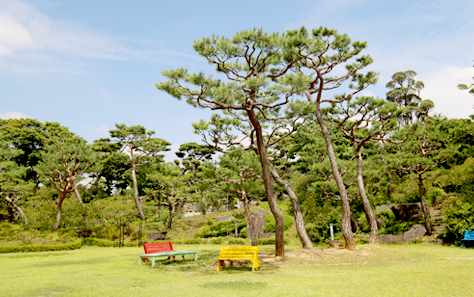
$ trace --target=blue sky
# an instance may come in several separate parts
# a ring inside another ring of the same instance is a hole
[[[370,1],[356,0],[308,1],[304,0],[284,1],[279,0],[229,1],[174,1],[44,0],[0,0],[0,118],[30,117],[43,121],[57,121],[89,141],[106,136],[116,123],[131,125],[143,125],[148,129],[156,131],[156,136],[171,142],[175,148],[185,142],[201,140],[192,131],[191,123],[210,118],[210,111],[194,108],[157,90],[154,85],[162,79],[160,71],[183,66],[195,71],[212,72],[212,68],[192,50],[192,40],[213,34],[231,36],[237,31],[259,27],[268,32],[279,32],[304,26],[308,28],[326,26],[348,34],[354,40],[368,41],[369,48],[364,52],[376,60],[370,69],[380,73],[380,82],[365,93],[385,97],[385,85],[395,71],[415,70],[426,85],[421,97],[435,101],[437,112],[452,118],[464,118],[473,113],[474,97],[455,88],[458,83],[469,83],[474,75],[473,61],[474,57],[474,1]]]

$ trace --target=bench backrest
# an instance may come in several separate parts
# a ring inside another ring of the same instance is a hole
[[[251,258],[253,259],[257,259],[258,255],[259,247],[257,246],[253,246],[247,247],[249,246],[245,247],[222,247],[220,255],[219,259],[220,258],[224,258],[243,259],[247,259],[247,260]]]
[[[472,231],[465,231],[465,235],[464,239],[473,240],[474,240],[474,230]]]
[[[170,242],[161,242],[157,243],[147,243],[143,244],[145,252],[145,254],[158,253],[160,252],[173,251],[172,243]]]

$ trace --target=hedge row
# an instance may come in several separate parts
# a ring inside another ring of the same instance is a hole
[[[34,252],[51,251],[55,251],[70,250],[79,249],[83,244],[83,240],[79,239],[71,243],[54,245],[36,245],[14,246],[0,246],[0,253],[26,252]]]
[[[37,245],[15,246],[0,246],[0,253],[29,252],[58,251],[71,250],[79,249],[82,245],[105,247],[117,247],[118,243],[112,241],[94,238],[85,238],[79,239],[71,243],[54,245]],[[250,245],[250,241],[242,238],[230,238],[227,240],[223,237],[216,237],[205,239],[198,238],[179,240],[172,240],[172,244],[219,244],[242,245]],[[267,239],[258,239],[258,245],[270,245],[275,244],[275,238],[269,238]],[[135,247],[139,244],[136,242],[125,242],[125,247]],[[289,244],[289,240],[285,238],[285,244]],[[152,242],[166,242],[166,240],[160,240]]]

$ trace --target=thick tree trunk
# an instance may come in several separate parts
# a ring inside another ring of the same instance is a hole
[[[432,235],[432,233],[430,221],[430,217],[429,208],[427,208],[425,204],[424,199],[423,182],[422,173],[420,173],[418,174],[419,184],[419,192],[420,196],[421,206],[424,216],[425,221],[425,225],[427,230],[428,235]]]
[[[61,196],[58,202],[58,207],[57,212],[55,225],[54,223],[53,228],[53,232],[56,232],[59,227],[61,217],[62,209],[62,205],[65,198],[68,192],[69,191],[64,191],[61,195]]]
[[[352,251],[356,249],[355,243],[354,236],[351,229],[351,215],[350,204],[346,189],[341,175],[337,164],[337,160],[334,151],[329,131],[321,113],[319,102],[314,101],[316,109],[315,113],[319,124],[322,130],[325,141],[332,170],[340,195],[343,210],[342,227],[342,231],[345,241],[345,248]]]
[[[138,187],[136,175],[136,166],[134,161],[132,161],[132,165],[131,172],[133,184],[134,195],[133,195],[136,205],[141,220],[145,221],[147,219],[146,218],[142,210],[142,208],[139,200]]]
[[[85,204],[84,204],[76,185],[75,180],[73,183],[73,189],[76,196],[83,209],[83,217],[86,231],[87,230],[89,230],[89,224],[87,215],[86,208]]]
[[[294,218],[295,216],[295,222],[299,238],[302,244],[304,249],[309,249],[313,248],[311,241],[309,237],[305,228],[304,220],[302,214],[300,205],[297,197],[290,184],[281,178],[275,168],[271,172],[274,179],[284,187],[290,198],[292,203]]]
[[[362,202],[367,221],[370,227],[370,235],[369,244],[374,244],[378,242],[378,228],[376,220],[369,200],[367,196],[364,184],[363,177],[363,169],[362,156],[357,143],[354,143],[355,153],[356,151],[357,165],[357,181],[359,192]]]
[[[387,186],[387,192],[389,201],[392,201],[393,199],[392,189],[392,185],[390,177],[390,172],[388,168],[386,169],[387,181],[388,179]]]
[[[5,195],[5,199],[8,203],[20,216],[24,221],[27,226],[29,225],[29,222],[25,214],[22,210],[15,202],[15,201],[10,198],[6,196]]]
[[[171,204],[169,207],[169,218],[168,222],[167,229],[170,230],[172,226],[173,216],[173,207]]]
[[[275,218],[276,225],[275,248],[275,256],[279,256],[284,257],[284,221],[282,213],[278,206],[277,201],[277,196],[274,194],[272,186],[272,179],[269,168],[268,160],[261,127],[259,122],[254,113],[253,109],[248,109],[249,118],[254,128],[256,136],[258,153],[260,161],[262,167],[263,179],[266,192],[266,197],[270,207],[272,213]]]

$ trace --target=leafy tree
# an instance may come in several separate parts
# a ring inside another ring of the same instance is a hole
[[[187,190],[186,183],[190,176],[190,174],[183,174],[179,167],[175,164],[170,163],[160,164],[158,171],[152,174],[148,174],[147,178],[155,183],[156,187],[153,189],[147,189],[148,194],[154,198],[156,202],[168,208],[169,212],[169,216],[167,228],[171,230],[173,219],[173,215],[177,210],[183,206],[187,199]]]
[[[414,122],[415,117],[419,120],[424,120],[428,117],[428,113],[434,108],[434,103],[430,100],[423,100],[420,96],[420,92],[424,87],[423,82],[414,79],[417,73],[413,70],[409,70],[404,72],[397,72],[392,75],[392,80],[385,85],[391,90],[387,94],[387,101],[396,103],[401,108],[405,108],[405,112],[400,114],[399,119],[400,125],[407,125]]]
[[[302,76],[301,80],[305,82],[305,97],[315,106],[315,114],[323,133],[333,174],[340,194],[343,212],[342,225],[342,231],[345,241],[345,247],[350,250],[355,250],[355,242],[351,227],[351,214],[349,198],[337,162],[330,133],[321,110],[321,104],[336,104],[346,101],[377,81],[377,73],[370,71],[364,75],[360,71],[372,63],[372,58],[368,55],[360,56],[361,51],[367,46],[366,42],[352,41],[347,34],[339,34],[336,30],[320,27],[309,32],[304,27],[299,30],[288,31],[293,40],[292,57],[286,57],[287,67],[291,67],[298,75]],[[332,98],[322,97],[333,94],[332,90],[340,87],[346,81],[350,81],[348,93],[337,95]],[[336,73],[335,69],[342,68],[336,66],[345,66],[346,71]]]
[[[253,200],[260,199],[258,198],[264,191],[261,181],[261,167],[258,158],[253,152],[249,151],[236,150],[223,155],[220,159],[219,167],[213,166],[209,162],[202,166],[204,175],[208,177],[212,177],[217,181],[212,185],[226,193],[234,193],[243,204],[248,224],[248,234],[252,241],[252,246],[257,246],[257,237],[255,232],[251,215],[249,203]]]
[[[170,143],[162,139],[156,138],[152,138],[155,132],[153,131],[146,131],[145,127],[141,126],[132,126],[128,127],[124,124],[116,124],[117,129],[109,131],[112,138],[123,147],[119,151],[130,155],[131,160],[127,163],[131,165],[131,171],[133,186],[133,195],[139,215],[142,220],[147,220],[143,212],[140,202],[136,172],[139,167],[151,162],[157,158],[163,158],[159,153],[164,151],[168,151]]]
[[[40,152],[43,150],[45,133],[46,126],[54,125],[51,123],[44,124],[34,119],[10,119],[4,120],[0,119],[0,141],[9,141],[11,147],[22,152],[17,154],[13,160],[18,166],[22,166],[27,169],[26,174],[22,178],[28,181],[34,181],[38,186],[38,175],[33,168],[37,165],[40,160]],[[33,187],[35,192],[37,187]]]
[[[81,180],[84,174],[96,161],[96,155],[86,143],[84,140],[70,132],[66,128],[55,126],[54,128],[50,127],[47,139],[49,143],[45,145],[45,150],[41,152],[41,160],[34,168],[42,178],[41,182],[47,186],[51,186],[60,193],[57,203],[57,210],[56,221],[53,227],[53,233],[59,228],[61,217],[63,203],[67,195],[71,192],[75,192],[77,198],[81,204],[83,204],[77,188],[77,182]]]
[[[192,142],[190,143],[186,143],[181,145],[179,149],[175,154],[181,159],[181,164],[185,172],[190,171],[197,171],[201,163],[205,161],[210,161],[215,153],[215,149],[211,146],[207,145],[202,145]]]
[[[473,82],[468,85],[464,84],[458,84],[458,89],[463,90],[468,90],[468,92],[472,95],[474,95],[474,83]],[[472,79],[473,79],[474,82],[474,80],[474,76]]]
[[[34,185],[33,183],[29,183],[22,180],[26,174],[27,168],[23,166],[18,166],[13,160],[24,152],[20,150],[11,148],[9,143],[0,140],[0,195],[2,204],[4,204],[10,213],[17,213],[24,221],[25,225],[30,225],[27,217],[19,204],[19,200],[25,197]],[[9,219],[13,219],[11,215]]]
[[[274,194],[266,150],[285,137],[291,134],[299,124],[297,119],[309,109],[301,102],[291,102],[292,96],[301,92],[303,80],[288,71],[296,65],[293,61],[282,67],[279,63],[283,57],[289,58],[295,55],[293,48],[293,40],[284,34],[268,34],[259,29],[253,30],[238,32],[231,38],[216,36],[195,41],[193,48],[211,64],[216,67],[217,72],[223,75],[225,81],[202,74],[191,74],[183,68],[161,72],[169,80],[155,85],[160,89],[179,99],[186,98],[189,104],[214,110],[221,110],[225,116],[213,115],[210,124],[202,121],[194,127],[204,138],[205,142],[221,152],[225,146],[243,146],[247,149],[251,149],[259,156],[267,199],[276,222],[276,256],[284,256],[284,243],[283,239],[284,223],[283,216],[277,204],[277,198]],[[239,139],[233,132],[243,135]],[[211,139],[206,138],[207,131]],[[246,141],[250,142],[247,146]]]
[[[122,148],[121,144],[112,142],[109,138],[104,138],[94,141],[92,148],[99,153],[99,160],[91,169],[90,175],[94,177],[96,183],[103,182],[104,191],[109,196],[111,196],[115,190],[118,195],[129,186],[130,180],[130,176],[129,172],[131,167],[130,156],[127,155],[120,152]]]
[[[357,182],[359,193],[370,228],[371,229],[369,243],[373,244],[378,242],[378,228],[371,204],[368,198],[363,175],[363,159],[361,151],[369,142],[383,142],[392,141],[386,137],[396,128],[397,118],[403,111],[397,108],[397,104],[392,102],[388,103],[382,99],[377,99],[370,97],[359,97],[357,98],[350,98],[343,102],[336,103],[332,108],[328,109],[330,115],[328,119],[338,126],[347,138],[352,142],[357,162]]]
[[[431,235],[431,229],[429,209],[425,204],[424,193],[424,181],[428,178],[427,174],[435,170],[438,165],[444,163],[455,154],[458,149],[459,145],[454,143],[454,139],[442,131],[443,119],[430,119],[424,124],[417,124],[413,132],[407,128],[400,131],[401,137],[403,137],[408,133],[412,133],[408,140],[397,149],[398,153],[391,156],[391,164],[392,168],[401,170],[404,172],[409,172],[414,174],[418,182],[419,196],[427,230],[429,235]]]

